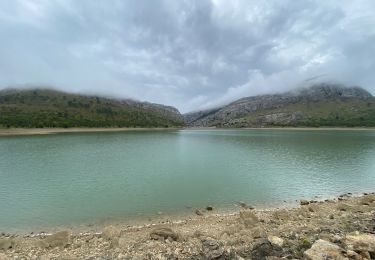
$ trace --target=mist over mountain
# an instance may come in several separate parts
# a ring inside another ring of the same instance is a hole
[[[128,99],[112,99],[104,97],[74,94],[47,89],[30,89],[26,90],[12,89],[0,91],[0,126],[5,127],[28,127],[32,128],[37,127],[175,127],[184,125],[184,121],[179,111],[174,107],[145,102],[141,102]]]
[[[325,83],[321,83],[306,87],[300,88],[280,94],[273,94],[247,97],[239,99],[224,106],[213,109],[183,114],[188,125],[196,127],[253,127],[276,126],[375,126],[375,98],[367,91],[359,87],[347,87],[339,84]]]

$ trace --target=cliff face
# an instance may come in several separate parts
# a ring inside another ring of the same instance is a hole
[[[277,125],[281,126],[296,125],[316,126],[321,125],[333,126],[338,125],[375,125],[375,104],[374,99],[370,93],[363,89],[358,87],[351,87],[349,88],[338,85],[326,84],[320,84],[307,88],[303,88],[281,94],[256,96],[243,98],[215,110],[206,111],[202,111],[185,115],[185,120],[190,126],[207,127],[213,126],[224,127],[257,127],[271,125]]]
[[[95,96],[90,96],[67,93],[51,90],[43,89],[21,90],[12,89],[0,91],[0,127],[107,127],[172,127],[185,125],[183,118],[179,111],[173,107],[145,102],[140,102],[132,100],[113,99]]]

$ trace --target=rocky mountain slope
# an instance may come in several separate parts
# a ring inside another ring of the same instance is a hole
[[[183,115],[188,125],[196,127],[252,127],[275,126],[375,126],[375,99],[370,93],[363,89],[358,87],[346,87],[335,84],[328,84],[322,83],[306,88],[302,88],[282,94],[266,95],[248,97],[240,99],[220,108],[190,113]]]
[[[0,127],[172,127],[184,125],[183,117],[176,108],[157,104],[129,100],[111,99],[102,97],[79,95],[44,89],[20,90],[11,89],[0,91]]]

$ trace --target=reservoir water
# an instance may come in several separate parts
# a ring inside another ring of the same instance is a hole
[[[203,207],[209,204],[215,207],[230,207],[237,201],[244,201],[253,205],[276,205],[280,202],[306,198],[334,196],[345,192],[375,191],[375,131],[347,130],[245,130],[189,130],[76,133],[36,136],[16,136],[0,137],[0,231],[35,226],[80,223],[110,218],[126,218],[154,214],[159,211],[172,213],[187,210],[187,207]]]

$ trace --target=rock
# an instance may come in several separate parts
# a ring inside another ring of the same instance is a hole
[[[282,238],[275,236],[268,236],[268,239],[269,241],[272,245],[282,247],[284,243],[284,240]]]
[[[208,211],[212,211],[213,209],[213,207],[211,206],[207,206],[206,209]]]
[[[356,251],[356,252],[367,251],[373,253],[375,253],[375,235],[373,234],[363,234],[357,233],[355,234],[347,235],[344,241],[344,243],[350,251],[351,250]]]
[[[1,253],[0,254],[0,260],[8,260],[9,259],[5,254]]]
[[[198,209],[196,209],[195,212],[195,214],[199,216],[203,216],[203,213]]]
[[[151,239],[158,240],[162,239],[165,240],[170,239],[174,241],[178,240],[179,237],[177,233],[172,230],[171,228],[165,227],[159,227],[161,228],[156,228],[151,231],[150,235]]]
[[[309,203],[309,201],[305,200],[300,200],[300,205],[308,205]]]
[[[260,222],[258,218],[253,212],[247,210],[245,211],[240,211],[240,218],[243,222],[245,226],[245,227],[250,228],[248,227],[252,227]]]
[[[282,255],[282,248],[276,245],[271,244],[270,240],[264,239],[258,239],[253,245],[251,252],[251,259],[260,259],[258,260],[266,259],[266,257],[270,256],[274,256],[278,257]]]
[[[362,260],[362,256],[361,256],[357,253],[356,252],[351,250],[347,250],[346,252],[346,256],[350,258],[351,259],[358,260]]]
[[[208,238],[203,240],[202,241],[202,249],[204,256],[208,259],[217,259],[222,256],[223,256],[224,252],[224,249],[223,244],[215,240]]]
[[[314,260],[320,260],[333,259],[337,260],[346,259],[344,255],[343,254],[344,250],[337,245],[327,241],[320,239],[313,244],[311,248],[304,252],[304,254],[307,259]]]
[[[12,239],[8,238],[0,238],[0,250],[7,250],[13,247],[13,243]]]
[[[373,258],[372,258],[370,254],[368,254],[370,253],[366,251],[362,251],[361,253],[360,251],[360,257],[361,255],[362,259],[375,259]]]
[[[120,236],[121,230],[111,225],[106,227],[105,227],[102,232],[102,237],[108,240],[112,240],[116,239]]]
[[[46,237],[43,242],[45,248],[46,247],[52,247],[50,248],[58,247],[63,248],[65,247],[70,243],[70,239],[71,235],[69,231],[61,231]]]

